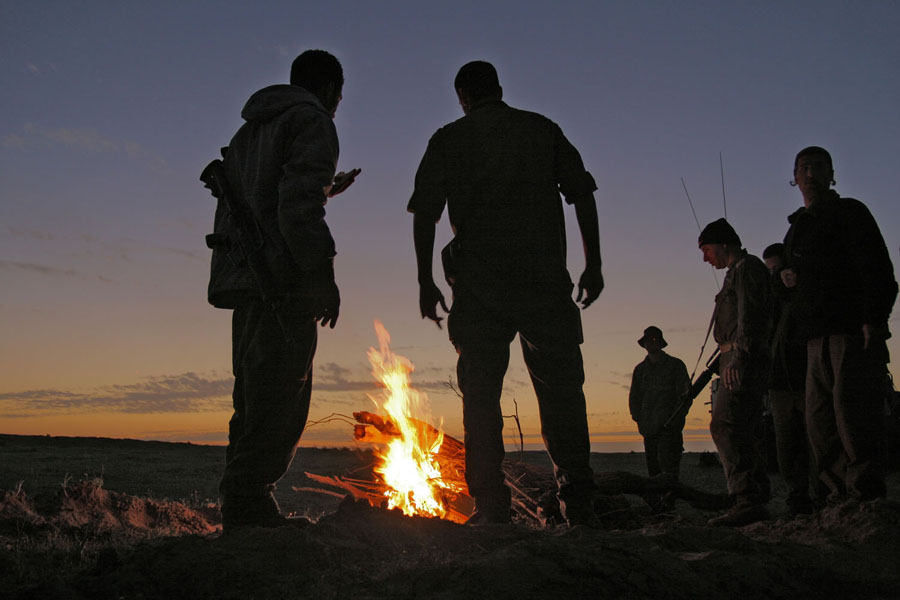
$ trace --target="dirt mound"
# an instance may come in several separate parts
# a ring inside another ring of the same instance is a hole
[[[411,517],[347,499],[336,510],[304,528],[246,529],[220,535],[216,508],[196,510],[175,502],[158,502],[103,490],[96,482],[83,482],[40,502],[31,502],[20,492],[7,492],[0,503],[0,536],[11,545],[10,523],[16,523],[21,537],[22,524],[78,539],[91,532],[120,533],[131,541],[100,547],[70,572],[28,587],[11,580],[10,597],[125,598],[514,598],[579,597],[701,599],[733,596],[743,598],[900,598],[900,503],[889,501],[834,507],[802,519],[766,521],[739,529],[706,527],[707,513],[680,499],[674,511],[656,514],[624,497],[608,496],[601,529],[555,527],[540,529],[524,524],[472,527],[434,519]]]
[[[135,538],[145,537],[150,534],[161,535],[210,534],[220,530],[221,517],[218,508],[211,506],[191,508],[180,502],[146,499],[102,489],[102,481],[95,479],[64,486],[54,495],[43,495],[31,500],[21,490],[5,491],[0,501],[0,535],[45,531],[119,535]]]

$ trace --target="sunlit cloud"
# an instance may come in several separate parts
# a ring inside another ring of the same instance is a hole
[[[366,371],[365,377],[351,377],[352,371],[348,368],[332,362],[316,366],[316,378],[313,385],[313,392],[373,392],[378,389],[378,385]],[[433,391],[450,392],[446,380],[413,381],[414,388],[423,391]]]
[[[29,62],[30,63],[26,63],[26,69],[33,74],[37,75],[41,74],[41,70],[34,64]]]
[[[106,386],[83,392],[50,389],[28,390],[20,392],[0,393],[0,417],[17,417],[98,412],[111,413],[147,414],[175,412],[208,412],[228,410],[231,405],[232,377],[205,377],[191,372],[176,375],[148,378],[138,383]]]

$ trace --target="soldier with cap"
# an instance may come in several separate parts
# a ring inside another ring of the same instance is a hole
[[[650,477],[660,476],[673,481],[678,479],[683,440],[682,430],[685,422],[684,411],[679,411],[680,401],[689,391],[690,379],[683,361],[663,351],[667,344],[660,329],[654,325],[644,329],[643,336],[636,342],[648,352],[646,358],[634,368],[629,395],[629,406],[631,417],[638,425],[639,431],[643,437],[648,473]]]
[[[762,451],[761,420],[769,359],[769,334],[773,299],[768,270],[762,260],[745,250],[737,233],[725,219],[718,219],[703,228],[698,241],[704,260],[717,269],[728,269],[722,288],[716,296],[713,319],[713,333],[721,354],[719,375],[722,383],[713,402],[710,431],[725,472],[728,490],[734,504],[726,513],[709,521],[714,526],[740,526],[764,519],[768,515],[765,506],[770,496],[770,487]]]

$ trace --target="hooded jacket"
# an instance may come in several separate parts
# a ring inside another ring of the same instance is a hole
[[[273,85],[253,93],[240,114],[246,121],[233,137],[227,149],[224,160],[229,189],[239,202],[245,203],[254,217],[269,277],[279,293],[285,295],[301,295],[311,279],[333,279],[332,261],[335,254],[335,244],[324,218],[326,198],[324,188],[332,183],[339,155],[339,144],[332,116],[315,96],[303,88],[291,85]],[[234,264],[232,276],[220,278],[225,282],[218,290],[234,299],[258,296],[257,286],[245,264]]]
[[[883,238],[876,222],[864,204],[852,198],[842,198],[832,190],[829,195],[806,208],[801,208],[788,218],[791,225],[785,239],[785,267],[793,269],[797,276],[795,311],[806,339],[837,334],[858,334],[863,324],[877,325],[886,324],[898,292],[893,266]]]

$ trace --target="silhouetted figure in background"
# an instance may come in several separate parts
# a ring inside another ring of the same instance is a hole
[[[584,168],[581,157],[555,123],[540,115],[511,108],[502,101],[502,92],[494,66],[480,60],[461,67],[454,85],[465,116],[434,133],[417,172],[414,192],[407,208],[413,213],[421,314],[441,325],[437,305],[447,310],[444,298],[433,279],[432,265],[435,230],[446,204],[455,239],[443,252],[445,274],[452,283],[453,302],[448,321],[449,336],[458,353],[457,379],[463,396],[467,485],[477,504],[471,523],[510,521],[510,496],[501,467],[504,453],[500,399],[512,341],[517,333],[538,401],[544,439],[555,469],[562,513],[570,524],[596,522],[591,505],[594,488],[583,385],[584,375],[580,345],[583,340],[579,310],[571,296],[573,284],[566,268],[565,229],[560,193],[574,206],[584,244],[586,268],[580,279],[577,299],[587,308],[603,290],[594,179]]]
[[[725,219],[718,219],[703,228],[698,241],[704,260],[717,269],[728,269],[722,288],[716,296],[713,333],[720,350],[720,385],[713,401],[710,431],[724,468],[729,494],[735,502],[732,508],[724,514],[710,520],[709,525],[739,526],[767,518],[765,506],[770,497],[770,487],[762,451],[761,419],[769,358],[769,334],[772,305],[772,294],[768,271],[762,261],[742,248],[739,236]]]
[[[805,422],[806,343],[800,332],[792,303],[792,291],[785,289],[780,280],[780,272],[783,267],[783,243],[769,245],[763,252],[763,259],[771,274],[775,299],[773,310],[773,328],[771,344],[771,364],[768,397],[774,425],[777,460],[780,473],[788,488],[786,503],[791,514],[809,514],[813,507],[810,495],[811,471],[809,442]],[[817,487],[813,476],[813,490]]]
[[[820,478],[829,487],[828,503],[872,500],[886,495],[882,458],[884,427],[884,386],[889,358],[886,341],[889,336],[888,321],[898,290],[891,261],[878,225],[864,204],[852,198],[843,198],[829,188],[835,183],[831,156],[825,149],[813,146],[801,150],[794,160],[794,182],[803,195],[804,205],[789,217],[790,227],[784,240],[786,266],[780,273],[785,286],[795,290],[795,308],[807,342],[806,423]]]
[[[647,357],[634,368],[629,395],[629,406],[631,417],[638,425],[639,431],[643,437],[648,473],[650,477],[661,476],[672,481],[678,481],[680,462],[683,450],[683,429],[685,422],[685,413],[680,411],[682,398],[688,393],[691,381],[683,361],[662,351],[668,345],[659,327],[651,326],[646,328],[637,343],[647,351]]]
[[[230,421],[225,471],[220,484],[224,530],[244,526],[275,527],[292,522],[280,513],[273,494],[276,484],[289,467],[308,416],[318,321],[333,328],[338,320],[340,301],[333,270],[334,242],[324,219],[326,198],[345,189],[358,171],[336,181],[335,170],[338,158],[338,137],[332,120],[342,95],[343,71],[336,58],[320,49],[302,53],[292,64],[290,85],[272,85],[252,94],[241,113],[246,122],[231,139],[224,161],[229,192],[249,210],[259,232],[264,275],[275,289],[271,303],[262,300],[256,274],[248,271],[245,263],[232,264],[232,270],[211,283],[210,290],[229,297],[233,315],[234,413]]]

